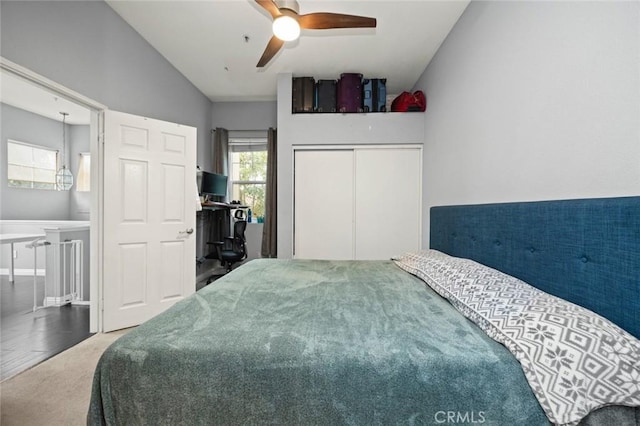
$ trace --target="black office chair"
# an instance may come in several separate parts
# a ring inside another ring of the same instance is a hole
[[[235,221],[233,236],[225,237],[224,241],[222,241],[207,243],[215,245],[217,256],[220,261],[222,266],[226,266],[226,272],[231,272],[233,264],[243,260],[247,257],[245,233],[247,223],[244,219]]]

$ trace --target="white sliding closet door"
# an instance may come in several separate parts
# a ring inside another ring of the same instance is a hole
[[[295,149],[294,156],[294,258],[381,260],[421,247],[421,216],[422,150],[420,146],[380,146],[363,145],[340,148]]]
[[[353,241],[353,196],[354,183],[352,150],[295,150],[294,160],[294,258],[314,259],[354,259]]]
[[[387,259],[407,251],[419,249],[421,244],[421,183],[422,179],[421,168],[422,157],[420,149],[415,147],[391,148],[355,149],[355,259],[362,260]]]

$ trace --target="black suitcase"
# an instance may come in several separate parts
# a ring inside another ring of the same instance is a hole
[[[386,79],[363,79],[363,104],[364,112],[386,112]]]
[[[336,80],[318,80],[315,84],[314,109],[316,112],[325,113],[334,113],[337,111],[336,96]]]
[[[292,84],[292,112],[296,113],[313,112],[314,104],[314,91],[315,81],[313,77],[294,77]]]

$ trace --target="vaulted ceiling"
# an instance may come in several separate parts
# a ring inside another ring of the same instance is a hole
[[[387,93],[394,94],[411,89],[468,4],[468,0],[448,0],[442,1],[420,0],[399,1],[389,0],[299,0],[300,15],[320,11],[374,17],[377,21],[377,28],[317,30],[304,30],[298,41],[285,43],[284,48],[263,68],[255,67],[272,35],[270,15],[253,0],[201,0],[195,1],[173,0],[142,0],[136,1],[106,0],[110,6],[204,94],[213,102],[275,100],[277,74],[282,73],[319,78],[337,78],[341,72],[359,72],[370,78],[387,78]],[[87,110],[4,73],[0,77],[0,101],[59,121],[61,111],[70,112],[68,119],[69,124],[89,124],[89,114]]]
[[[374,17],[377,21],[377,28],[316,30],[303,30],[299,40],[285,43],[284,48],[263,68],[255,67],[272,35],[272,19],[268,12],[252,0],[162,1],[134,1],[106,0],[109,5],[176,68],[212,101],[240,101],[275,100],[277,73],[291,73],[295,76],[313,76],[317,78],[337,78],[341,72],[358,72],[370,78],[387,78],[387,91],[392,94],[411,89],[470,1],[441,1],[419,0],[402,1],[388,0],[299,0],[300,14],[327,12]]]

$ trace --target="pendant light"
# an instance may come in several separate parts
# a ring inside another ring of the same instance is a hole
[[[56,172],[56,186],[57,190],[62,191],[62,190],[66,191],[70,190],[73,185],[74,180],[73,175],[70,170],[66,168],[66,128],[65,124],[66,116],[70,114],[63,112],[59,112],[63,116],[62,120],[63,138],[62,162],[62,167]]]

